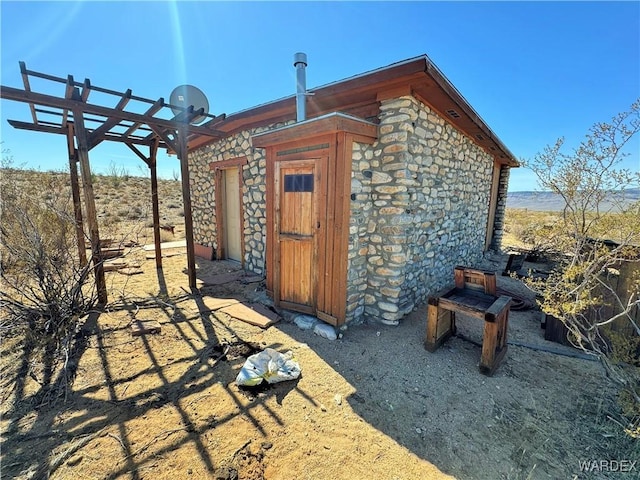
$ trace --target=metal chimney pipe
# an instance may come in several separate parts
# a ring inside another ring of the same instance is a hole
[[[297,85],[296,92],[296,104],[297,122],[305,121],[306,117],[306,77],[307,55],[304,53],[299,52],[294,54],[294,67],[296,67],[296,81]]]

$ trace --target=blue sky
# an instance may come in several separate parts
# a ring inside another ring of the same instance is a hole
[[[516,156],[528,159],[563,135],[569,145],[577,145],[591,125],[626,110],[640,95],[640,2],[612,2],[320,2],[12,2],[3,0],[0,4],[1,26],[1,84],[21,88],[18,61],[25,61],[28,68],[62,77],[90,78],[93,84],[121,91],[131,88],[134,94],[149,98],[168,97],[174,86],[189,82],[207,93],[212,114],[228,114],[295,93],[294,52],[308,53],[307,85],[311,88],[426,53]],[[6,123],[7,118],[30,121],[27,104],[1,100],[1,147],[10,149],[16,163],[46,169],[64,169],[68,163],[63,136],[15,130]],[[141,161],[123,145],[106,142],[89,152],[93,169],[105,173],[111,164],[128,169],[131,174],[146,172]],[[523,169],[512,170],[511,191],[536,189],[534,175]],[[167,179],[180,169],[175,157],[159,156],[159,173]],[[640,170],[639,142],[630,146],[626,167]],[[64,91],[48,92],[34,83],[33,90],[62,95]]]

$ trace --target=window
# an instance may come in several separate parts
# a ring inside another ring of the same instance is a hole
[[[297,174],[293,175],[284,175],[284,192],[313,192],[313,183],[314,181],[313,174]]]

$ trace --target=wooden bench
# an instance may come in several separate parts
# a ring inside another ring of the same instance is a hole
[[[472,269],[459,266],[454,269],[455,286],[444,289],[436,295],[428,298],[428,309],[427,328],[425,342],[425,347],[428,351],[433,352],[456,332],[455,317],[456,312],[484,321],[484,331],[482,344],[482,351],[479,369],[482,374],[492,375],[506,354],[507,348],[507,332],[511,298],[507,296],[496,297],[496,273]]]

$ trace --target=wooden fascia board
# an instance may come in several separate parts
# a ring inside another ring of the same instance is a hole
[[[333,95],[347,91],[351,92],[366,89],[376,89],[382,84],[389,82],[396,82],[401,80],[399,79],[410,80],[413,78],[419,78],[425,71],[426,63],[424,58],[421,57],[416,60],[393,67],[386,68],[366,74],[361,75],[351,79],[347,79],[336,83],[310,90],[317,95]]]
[[[351,133],[360,137],[373,139],[377,138],[377,126],[369,123],[337,115],[331,117],[308,121],[257,135],[252,137],[252,142],[254,147],[264,148],[270,146],[326,135],[331,133],[342,132]]]

